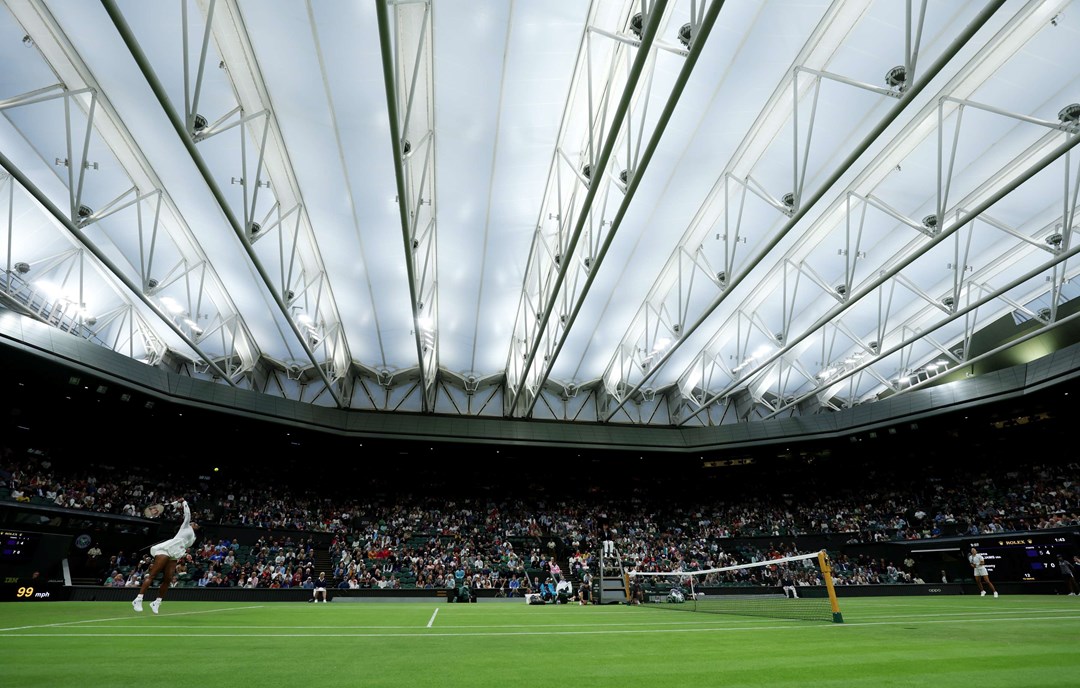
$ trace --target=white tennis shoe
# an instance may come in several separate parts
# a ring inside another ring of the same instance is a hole
[[[143,610],[142,603],[142,599],[136,599],[132,601],[133,610],[137,612],[142,612]]]
[[[159,613],[160,604],[160,600],[153,600],[150,604],[151,611],[155,614]]]

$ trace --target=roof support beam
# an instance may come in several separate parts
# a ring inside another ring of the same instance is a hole
[[[94,242],[90,241],[78,226],[65,214],[15,166],[9,158],[0,150],[0,166],[32,196],[59,223],[70,233],[106,268],[149,308],[155,312],[183,341],[203,359],[214,372],[231,386],[237,386],[230,376],[223,370],[200,348],[199,344],[180,327],[175,322],[171,315],[165,312],[158,303],[144,292],[141,285],[135,284]]]
[[[616,411],[666,363],[691,334],[699,328],[725,299],[726,295],[732,292],[798,224],[811,208],[821,201],[833,185],[850,169],[937,75],[963,48],[978,31],[1005,3],[1001,0],[987,4],[947,47],[921,77],[909,86],[899,100],[814,191],[794,208],[787,222],[771,237],[766,241],[747,267],[736,275],[728,275],[728,285],[694,321],[684,328],[679,338],[642,377],[627,395],[619,399],[617,404],[605,420],[610,420]],[[784,350],[793,345],[785,343]]]
[[[656,150],[721,10],[725,0],[713,0],[693,34],[692,44],[653,131],[643,152],[628,177],[623,198],[597,252],[587,270],[584,284],[573,297],[573,305],[570,312],[554,326],[558,339],[553,351],[543,365],[536,384],[537,393],[532,395],[524,415],[531,415],[541,389],[546,381],[583,304],[600,266],[624,218],[645,171]],[[547,329],[541,328],[541,336],[548,334]]]
[[[435,148],[432,38],[432,5],[429,0],[422,3],[394,4],[395,27],[391,27],[387,1],[376,0],[377,14],[397,189],[397,199],[408,279],[423,412],[433,411],[437,391],[436,380],[438,368],[438,310],[434,152]],[[399,78],[408,80],[407,88],[400,88]],[[415,47],[409,44],[413,38],[416,42]]]
[[[532,403],[525,402],[522,395],[530,385],[529,375],[558,300],[577,245],[593,210],[593,205],[618,139],[617,135],[624,123],[639,82],[651,57],[652,47],[666,9],[667,0],[654,0],[646,15],[639,48],[628,72],[622,93],[611,118],[611,124],[603,139],[601,150],[595,158],[595,143],[592,139],[596,123],[592,120],[593,108],[590,100],[588,129],[589,133],[589,164],[592,180],[587,186],[574,227],[560,259],[556,261],[554,280],[549,285],[543,303],[537,303],[540,308],[535,326],[527,322],[529,309],[519,308],[514,334],[516,340],[521,329],[533,335],[524,337],[524,344],[527,350],[523,355],[524,363],[519,366],[516,360],[508,367],[507,378],[510,385],[510,397],[507,401],[511,415],[520,414],[532,409]],[[528,294],[528,281],[533,278],[527,274],[523,292],[523,301]],[[511,357],[518,355],[518,346],[511,346]],[[535,246],[529,262],[536,257]],[[590,39],[587,32],[584,50]],[[548,355],[548,364],[555,359]]]
[[[113,0],[102,0],[103,6],[143,75],[207,186],[276,304],[289,323],[293,333],[339,408],[347,405],[336,385],[329,378],[323,365],[319,363],[304,331],[292,316],[287,303],[274,285],[273,280],[252,247],[247,228],[243,227],[232,211],[229,203],[197,148],[186,122],[172,105],[165,88],[157,76],[120,10]]]

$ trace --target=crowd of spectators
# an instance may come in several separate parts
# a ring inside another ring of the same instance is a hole
[[[552,579],[595,571],[601,541],[611,539],[625,566],[644,571],[695,570],[774,559],[795,553],[794,538],[811,534],[838,534],[848,544],[1041,529],[1080,525],[1080,496],[1075,481],[1080,464],[1014,460],[1007,464],[937,466],[931,471],[869,464],[845,481],[835,473],[808,470],[769,482],[755,478],[720,489],[688,485],[681,492],[647,487],[613,491],[536,490],[529,495],[463,494],[449,500],[445,494],[418,494],[399,484],[396,489],[353,494],[344,480],[335,487],[299,489],[292,481],[264,482],[241,474],[219,479],[203,475],[165,474],[92,462],[60,463],[44,453],[5,453],[0,468],[0,499],[140,517],[145,506],[183,495],[194,505],[199,523],[251,527],[251,533],[286,530],[329,536],[330,576],[340,588],[447,588],[465,586],[520,596]],[[299,587],[314,576],[312,539],[277,542],[264,536],[249,544],[251,553],[239,562],[236,541],[201,542],[182,564],[181,576],[208,586]],[[914,582],[910,568],[892,562],[839,557],[835,569],[839,583]],[[123,573],[123,552],[99,563],[110,585],[132,586],[149,564],[144,557]],[[764,583],[780,576],[781,567],[760,567],[717,577],[714,583]],[[764,549],[730,542],[751,536],[791,543]],[[814,583],[814,568],[786,571],[802,584]]]
[[[470,550],[490,559],[504,555],[497,547],[500,538],[519,536],[544,537],[553,534],[570,542],[598,542],[603,522],[623,524],[623,531],[616,537],[623,551],[632,550],[642,538],[651,539],[668,529],[675,537],[717,539],[763,536],[782,537],[820,533],[848,533],[853,543],[1054,528],[1080,524],[1080,492],[1074,478],[1080,474],[1080,463],[1052,464],[1037,461],[1013,462],[997,471],[938,467],[935,472],[917,472],[902,466],[873,469],[848,485],[830,476],[807,473],[774,488],[758,482],[750,492],[738,483],[708,496],[688,490],[677,502],[660,493],[652,500],[646,490],[608,496],[540,493],[527,500],[456,499],[460,509],[448,509],[444,496],[430,497],[405,491],[388,496],[350,494],[347,489],[299,490],[285,481],[276,485],[247,481],[240,475],[224,479],[155,475],[148,469],[123,469],[107,464],[78,463],[60,469],[47,455],[5,453],[0,468],[0,499],[48,504],[72,509],[140,516],[145,506],[184,494],[199,510],[195,517],[204,523],[323,533],[379,530],[377,537],[400,538],[405,531],[454,534],[481,524],[491,541],[471,543]]]

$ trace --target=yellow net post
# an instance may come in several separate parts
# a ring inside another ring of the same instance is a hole
[[[819,565],[825,584],[832,609],[833,621],[837,623],[843,623],[843,620],[835,590],[833,580],[830,564],[825,550],[821,550],[818,555]]]

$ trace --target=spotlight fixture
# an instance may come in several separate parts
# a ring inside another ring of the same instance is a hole
[[[1058,116],[1060,121],[1067,124],[1075,124],[1080,121],[1080,103],[1072,103],[1059,111]]]
[[[891,88],[902,90],[906,87],[907,81],[907,71],[905,66],[902,65],[891,68],[887,73],[885,77],[885,84]]]
[[[639,12],[632,16],[629,23],[629,29],[637,38],[641,38],[643,31],[643,15]]]
[[[680,42],[688,49],[691,47],[693,36],[693,26],[689,23],[685,23],[679,30],[678,37]]]

